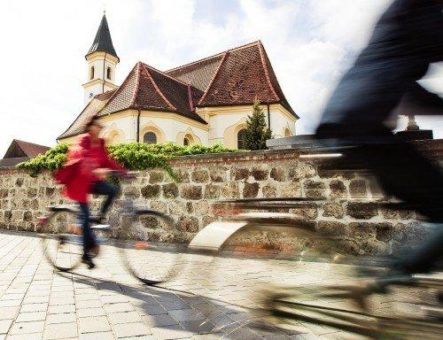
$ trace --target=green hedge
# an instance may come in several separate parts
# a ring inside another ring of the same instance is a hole
[[[200,145],[182,146],[171,143],[161,144],[152,144],[130,143],[128,144],[120,144],[109,146],[108,149],[111,156],[113,158],[130,170],[143,170],[153,168],[162,168],[166,171],[174,178],[172,168],[168,165],[168,160],[173,157],[189,155],[208,154],[231,152],[236,151],[219,145],[208,147]],[[68,148],[67,144],[59,144],[46,152],[26,162],[21,163],[16,167],[29,171],[33,177],[45,170],[53,171],[61,167],[65,161]]]

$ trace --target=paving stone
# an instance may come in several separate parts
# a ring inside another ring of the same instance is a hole
[[[100,316],[102,317],[95,317],[79,318],[79,329],[80,333],[85,333],[104,332],[109,331],[112,329],[111,328],[108,321],[106,317]]]
[[[39,321],[44,321],[46,317],[46,313],[44,312],[30,312],[28,313],[20,313],[17,318],[16,321],[16,322],[20,322]]]
[[[13,307],[6,307],[0,308],[0,320],[5,320],[13,318],[17,313],[20,308],[19,306],[15,306]]]
[[[100,316],[106,315],[106,311],[102,308],[88,308],[84,309],[79,309],[77,310],[77,314],[79,318],[87,317]]]
[[[37,304],[24,304],[22,307],[20,312],[22,313],[27,312],[42,312],[47,310],[48,306],[48,304],[46,303],[39,303]]]
[[[168,326],[177,325],[178,321],[174,319],[168,314],[159,314],[157,315],[149,315],[143,316],[143,321],[150,327],[157,327]]]
[[[69,313],[74,313],[75,311],[75,305],[55,305],[53,306],[49,306],[48,310],[48,314],[52,314]]]
[[[136,312],[124,312],[122,313],[112,313],[108,316],[111,323],[114,324],[128,323],[135,322],[139,322],[142,320],[140,315]]]
[[[149,335],[153,333],[150,330],[144,323],[138,322],[139,323],[134,323],[118,324],[113,327],[115,333],[118,338],[134,336]]]
[[[39,333],[43,332],[44,326],[44,322],[42,321],[36,321],[34,322],[21,322],[13,324],[9,332],[10,335],[19,334]]]
[[[11,320],[1,320],[0,323],[0,334],[6,334],[10,328],[13,322],[12,318]]]
[[[77,328],[77,324],[75,323],[64,323],[62,324],[51,324],[46,326],[44,335],[45,339],[65,339],[77,337],[78,333]]]
[[[108,304],[104,306],[104,310],[105,309],[107,313],[116,313],[130,311],[134,311],[134,307],[131,304],[127,303],[118,303],[114,304]]]
[[[99,300],[84,300],[82,301],[77,301],[76,306],[78,309],[91,308],[97,308],[102,307],[102,302]]]
[[[49,314],[46,319],[46,324],[50,324],[69,323],[76,322],[76,314],[72,313],[66,313],[64,314]]]

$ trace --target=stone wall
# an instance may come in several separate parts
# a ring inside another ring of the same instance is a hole
[[[122,195],[116,202],[110,215],[110,223],[119,223],[118,209],[125,195],[133,196],[137,205],[147,206],[169,214],[177,221],[178,233],[158,227],[150,229],[150,235],[156,239],[168,241],[187,241],[197,232],[211,222],[221,218],[219,209],[212,209],[215,203],[223,199],[265,197],[289,197],[328,198],[325,202],[318,204],[306,204],[303,208],[291,209],[291,213],[305,217],[315,223],[317,229],[341,239],[345,252],[364,254],[388,254],[397,251],[401,246],[413,244],[426,236],[425,230],[417,223],[415,213],[382,209],[370,202],[382,199],[383,194],[374,181],[363,172],[326,170],[314,162],[302,161],[298,152],[289,150],[217,155],[191,156],[174,159],[171,163],[179,178],[179,182],[174,182],[161,170],[139,171],[138,178],[122,186]],[[68,203],[61,195],[60,187],[56,185],[48,172],[34,179],[22,170],[0,170],[0,227],[5,229],[38,231],[37,219],[48,205]],[[258,233],[252,238],[249,234],[248,241],[269,244],[282,248],[291,243],[303,248],[315,246],[314,240],[288,238],[286,234]],[[94,198],[92,206],[97,207],[99,202]],[[236,240],[241,243],[246,239],[239,236]]]

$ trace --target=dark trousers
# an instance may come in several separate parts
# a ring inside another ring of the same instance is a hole
[[[79,219],[82,226],[83,232],[83,249],[84,257],[88,257],[88,251],[97,244],[95,236],[90,227],[90,212],[88,203],[80,203],[80,212]],[[118,189],[116,186],[104,181],[99,181],[93,184],[91,193],[106,196],[105,200],[102,205],[100,211],[100,216],[104,216],[118,193]]]
[[[377,23],[368,46],[360,54],[355,63],[339,82],[324,112],[317,134],[318,138],[331,138],[348,139],[378,136],[388,142],[384,145],[365,145],[355,149],[351,157],[355,157],[376,175],[387,194],[395,196],[410,204],[420,213],[432,222],[443,223],[443,176],[438,166],[424,156],[412,145],[398,141],[385,125],[396,107],[406,98],[430,98],[423,95],[427,92],[416,83],[425,75],[430,64],[443,60],[443,26],[442,3],[430,0],[395,0]],[[443,232],[437,232],[429,242],[397,263],[399,269],[412,273],[429,271],[438,260],[442,258],[443,250]],[[432,103],[443,108],[442,101],[436,96],[430,96]],[[413,114],[416,112],[401,112],[405,114]]]

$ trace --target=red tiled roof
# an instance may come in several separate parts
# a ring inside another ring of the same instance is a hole
[[[57,138],[60,139],[69,137],[84,133],[85,125],[89,120],[93,116],[97,114],[104,106],[108,101],[112,95],[116,92],[116,90],[112,90],[104,93],[96,95],[87,105],[65,132]]]
[[[199,116],[193,110],[194,105],[190,105],[188,85],[146,64],[139,62],[135,66],[119,88],[111,97],[105,107],[99,112],[99,116],[109,114],[127,109],[153,110],[174,112],[186,117],[200,122],[206,124],[206,122]],[[191,91],[193,98],[193,103],[196,103],[203,94],[200,90],[191,87]]]
[[[166,73],[183,81],[189,82],[195,87],[199,88],[205,92],[203,97],[197,105],[201,107],[214,106],[252,104],[256,98],[265,104],[280,103],[297,118],[296,114],[288,102],[279,84],[276,76],[262,43],[258,41],[229,50],[201,60],[166,71]]]
[[[23,157],[33,158],[39,154],[44,153],[50,149],[49,147],[41,145],[14,139],[11,143],[9,147],[4,156],[4,159]]]

